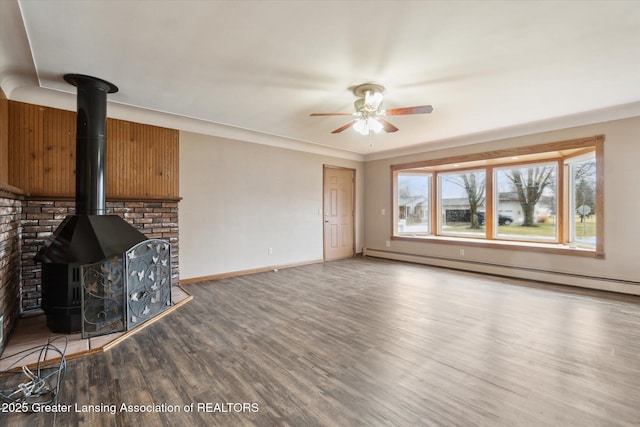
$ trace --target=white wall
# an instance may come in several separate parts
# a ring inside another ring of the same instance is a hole
[[[640,169],[637,165],[640,158],[640,117],[454,148],[386,159],[361,162],[186,132],[180,134],[180,192],[182,199],[179,208],[181,280],[267,267],[322,260],[322,170],[324,164],[356,169],[356,250],[372,255],[477,271],[629,293],[640,294],[640,226],[633,213],[640,215]],[[391,235],[391,178],[390,165],[422,160],[594,136],[604,133],[605,233],[605,260],[589,258],[518,251],[392,240],[390,249],[384,245]],[[458,254],[461,247],[466,250],[463,258]],[[273,248],[273,255],[268,254],[268,247]]]
[[[367,162],[365,166],[365,228],[364,232],[365,254],[464,269],[601,289],[640,294],[640,149],[640,117],[620,120],[468,146]],[[604,134],[605,236],[605,260],[589,258],[498,249],[492,249],[419,242],[391,241],[391,248],[384,245],[391,235],[391,218],[389,214],[392,210],[390,165],[481,152],[490,150],[532,145]],[[518,267],[514,269],[498,267],[503,265]],[[464,257],[460,257],[460,249],[464,249]],[[381,209],[385,210],[388,215],[381,215]]]
[[[315,154],[187,132],[180,132],[180,194],[182,198],[179,208],[180,244],[180,280],[268,267],[317,261],[323,259],[323,224],[322,217],[323,195],[323,164],[356,169],[356,251],[361,253],[363,244],[363,163]],[[268,248],[273,248],[273,253],[269,256]]]

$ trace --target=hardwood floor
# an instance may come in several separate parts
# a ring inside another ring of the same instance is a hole
[[[0,425],[21,426],[79,425],[130,426],[219,425],[304,426],[639,426],[640,419],[640,298],[532,283],[367,258],[355,258],[188,285],[194,300],[107,352],[69,362],[58,403],[71,406],[68,414],[0,414]],[[123,405],[165,405],[160,412],[123,412]],[[88,404],[105,412],[76,412]],[[193,413],[184,411],[193,402]],[[175,404],[176,412],[166,410]]]

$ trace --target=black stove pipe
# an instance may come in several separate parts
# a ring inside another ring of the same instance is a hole
[[[106,182],[105,178],[106,162],[106,116],[107,94],[117,92],[118,88],[107,81],[90,76],[79,74],[65,74],[64,80],[77,87],[77,118],[76,141],[76,194],[75,198],[76,210],[76,215],[106,215]]]

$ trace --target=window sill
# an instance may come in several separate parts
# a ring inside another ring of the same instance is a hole
[[[399,241],[416,242],[451,245],[464,245],[468,247],[474,247],[513,250],[574,256],[604,259],[604,253],[599,253],[593,248],[589,248],[563,244],[513,241],[493,240],[481,240],[473,238],[442,236],[392,236],[391,240]]]

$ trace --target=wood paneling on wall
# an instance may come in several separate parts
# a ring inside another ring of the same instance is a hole
[[[71,197],[75,194],[75,151],[76,113],[62,110],[17,102],[9,100],[9,168],[8,179],[10,184],[36,196]],[[179,163],[179,134],[177,130],[163,128],[120,120],[107,119],[107,158],[106,163],[107,199],[179,199],[178,167]]]
[[[0,87],[0,183],[8,183],[8,130],[9,126],[8,109],[8,100]]]
[[[178,131],[169,129],[112,119],[108,119],[107,124],[107,194],[116,197],[127,197],[134,195],[144,198],[175,198],[179,197],[178,176],[178,162],[179,158]],[[110,179],[111,175],[116,179]]]

